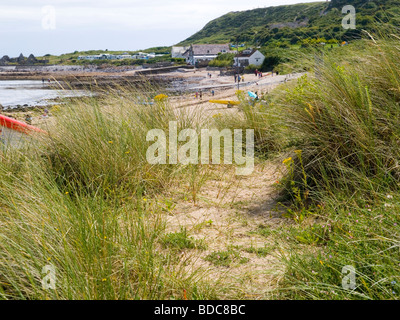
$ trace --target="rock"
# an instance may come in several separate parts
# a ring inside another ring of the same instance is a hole
[[[32,65],[38,61],[32,53],[28,58],[26,62],[28,63],[26,64]]]

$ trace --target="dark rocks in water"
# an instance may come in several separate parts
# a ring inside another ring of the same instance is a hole
[[[30,54],[26,62],[27,64],[32,65],[38,62],[38,61],[32,53],[31,56]]]
[[[10,59],[9,56],[5,55],[0,59],[0,66],[8,65],[7,64],[9,61],[10,63]]]
[[[17,63],[21,65],[25,64],[26,60],[26,59],[22,53],[21,53],[19,57],[16,59]]]

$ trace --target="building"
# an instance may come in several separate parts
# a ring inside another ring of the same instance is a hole
[[[139,52],[139,53],[132,55],[130,55],[126,53],[118,55],[112,54],[102,54],[96,55],[80,56],[79,55],[78,60],[114,60],[135,59],[141,59],[146,60],[151,59],[157,57],[163,56],[163,54],[147,53]]]
[[[190,47],[189,46],[186,46],[182,47],[172,47],[171,53],[171,57],[174,58],[185,58],[184,54],[188,51]]]
[[[230,52],[230,48],[229,44],[206,44],[202,45],[191,45],[184,55],[188,64],[194,65],[198,67],[207,66],[209,62],[213,60],[221,53],[226,53]]]
[[[244,67],[251,65],[260,66],[262,65],[265,59],[265,57],[259,50],[255,49],[246,49],[241,52],[234,58],[235,66]]]

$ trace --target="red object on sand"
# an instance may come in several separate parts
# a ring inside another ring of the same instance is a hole
[[[0,126],[26,134],[32,133],[34,132],[41,133],[45,133],[47,132],[40,129],[22,122],[5,116],[4,115],[0,115]]]

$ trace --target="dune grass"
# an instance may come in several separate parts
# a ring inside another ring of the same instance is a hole
[[[108,96],[99,105],[99,99],[87,97],[61,108],[55,116],[57,125],[48,129],[49,135],[41,138],[38,143],[28,144],[22,149],[1,149],[0,176],[0,299],[184,299],[184,289],[190,299],[216,298],[216,289],[203,280],[203,271],[182,269],[175,253],[160,246],[165,235],[164,207],[157,202],[156,198],[168,193],[175,185],[183,182],[188,175],[206,176],[206,168],[187,167],[176,165],[155,166],[149,165],[146,159],[147,142],[146,135],[148,130],[167,128],[169,120],[177,120],[179,128],[196,127],[196,116],[175,115],[168,102],[160,101],[150,105],[143,105],[136,92],[128,90],[122,92],[120,87],[119,92],[110,90]],[[43,268],[50,265],[55,268],[56,290],[43,289],[42,282],[46,275]],[[201,180],[194,179],[194,185]]]
[[[298,299],[399,299],[400,268],[398,195],[400,183],[399,168],[400,155],[399,151],[400,131],[399,123],[400,83],[400,62],[399,37],[393,35],[377,39],[368,38],[368,47],[354,64],[338,64],[335,54],[324,56],[323,64],[319,64],[315,74],[302,77],[295,86],[284,89],[281,110],[284,115],[281,119],[287,135],[291,136],[291,156],[284,161],[288,174],[284,180],[287,198],[293,200],[288,215],[297,221],[297,226],[287,231],[289,240],[301,249],[282,254],[282,258],[288,269],[281,293],[283,298]],[[356,287],[346,291],[341,284],[346,275],[341,273],[344,266],[354,266],[356,273]],[[356,59],[349,50],[349,61]]]
[[[202,165],[150,165],[146,159],[148,131],[155,128],[168,132],[169,121],[178,121],[178,129],[191,128],[198,132],[202,128],[254,129],[257,161],[262,162],[267,158],[283,157],[284,175],[279,182],[285,214],[294,223],[281,226],[274,236],[282,236],[286,244],[280,251],[281,261],[287,268],[273,295],[281,299],[398,299],[400,292],[399,208],[400,170],[400,125],[400,53],[398,36],[389,34],[385,37],[364,39],[362,51],[346,48],[347,56],[335,51],[325,54],[314,67],[315,72],[304,76],[296,82],[285,84],[259,101],[248,100],[239,92],[241,104],[238,114],[226,113],[207,119],[199,113],[173,109],[166,99],[151,103],[142,91],[119,88],[109,89],[104,98],[89,97],[78,99],[60,109],[55,116],[58,126],[48,128],[49,135],[23,149],[0,150],[0,299],[185,299],[215,299],[230,283],[206,282],[206,270],[190,268],[180,262],[178,251],[190,249],[200,251],[206,247],[204,243],[191,237],[186,231],[166,233],[165,213],[171,214],[175,205],[167,197],[178,185],[195,204],[197,194],[213,173],[210,167]],[[54,265],[56,272],[56,290],[46,290],[42,287],[43,269],[47,265]],[[231,252],[219,251],[207,256],[210,263],[227,265],[240,258]],[[355,267],[355,286],[351,291],[342,286],[346,275],[342,271],[345,266]],[[256,254],[266,254],[268,248]],[[270,232],[261,228],[258,233]]]

